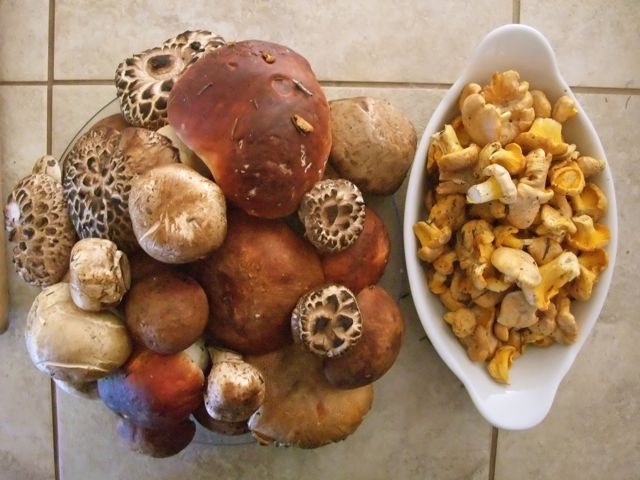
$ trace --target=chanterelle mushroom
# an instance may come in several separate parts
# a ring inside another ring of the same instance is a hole
[[[507,170],[502,166],[498,164],[491,164],[482,170],[482,174],[490,178],[482,183],[474,185],[467,191],[467,202],[471,204],[485,203],[494,200],[498,200],[505,204],[511,204],[515,202],[517,197],[517,192],[516,187]]]
[[[12,251],[13,262],[17,273],[28,284],[41,287],[51,285],[59,281],[68,270],[69,258],[76,236],[68,215],[60,183],[51,176],[44,174],[33,174],[24,178],[18,183],[9,196],[4,210],[5,228],[8,234],[8,241],[14,244]]]
[[[332,284],[309,291],[300,298],[291,316],[291,324],[294,340],[302,342],[308,350],[320,356],[333,357],[339,356],[345,353],[359,341],[362,333],[362,317],[355,296],[350,290],[340,285]]]
[[[541,278],[539,269],[534,259],[527,253],[518,249],[507,247],[499,247],[493,251],[491,258],[492,265],[498,270],[505,275],[506,282],[515,281],[518,286],[522,288],[526,286],[530,287],[534,287],[541,282]]]
[[[317,182],[310,191],[305,194],[298,210],[299,217],[305,227],[305,236],[318,250],[325,252],[334,252],[344,250],[354,243],[364,228],[365,214],[365,204],[361,193],[357,186],[347,180],[341,179],[332,180],[330,179]]]
[[[538,321],[536,314],[537,309],[535,305],[531,305],[520,290],[507,294],[502,301],[499,314],[497,320],[498,323],[507,327],[519,329],[526,328],[534,324]]]
[[[75,244],[71,252],[70,269],[70,286],[71,296],[74,302],[79,308],[89,311],[97,311],[118,305],[129,288],[131,283],[129,262],[127,256],[122,251],[118,250],[116,244],[109,240],[92,238],[81,240]]]
[[[167,100],[175,82],[192,62],[196,60],[202,52],[216,48],[225,44],[224,39],[218,35],[207,31],[186,31],[174,38],[166,40],[162,47],[150,49],[134,55],[121,63],[116,70],[115,81],[123,115],[131,125],[155,130],[167,123]]]
[[[263,403],[265,396],[265,382],[259,370],[255,367],[243,361],[241,355],[227,350],[213,348],[209,350],[212,358],[212,368],[209,374],[207,388],[204,397],[206,410],[213,419],[229,422],[236,422],[247,420]]]
[[[571,252],[565,251],[553,260],[540,267],[539,272],[542,280],[536,285],[532,286],[522,286],[522,290],[529,303],[544,311],[548,309],[551,300],[560,290],[565,284],[571,281],[580,275],[580,264],[575,254]]]

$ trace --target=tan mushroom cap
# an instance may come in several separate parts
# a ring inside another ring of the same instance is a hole
[[[220,188],[213,182],[201,176],[188,167],[180,164],[173,164],[156,168],[137,178],[133,183],[130,195],[129,210],[135,234],[139,244],[148,255],[162,262],[175,264],[191,262],[204,257],[223,244],[227,229],[225,197]]]
[[[518,249],[507,247],[499,247],[494,250],[491,256],[491,264],[498,270],[505,275],[506,282],[515,281],[521,288],[524,286],[533,287],[541,283],[541,277],[539,269],[533,257],[527,253]]]
[[[37,160],[34,165],[32,171],[33,174],[44,174],[48,175],[52,177],[59,182],[61,182],[61,166],[58,160],[54,157],[50,155],[44,155]]]
[[[342,440],[355,431],[371,407],[373,399],[373,389],[371,385],[354,389],[342,390],[330,385],[324,376],[322,369],[323,359],[307,351],[300,345],[294,345],[260,356],[250,356],[245,359],[260,370],[265,379],[266,393],[264,404],[249,419],[249,428],[262,444],[274,442],[306,448],[314,448]]]
[[[528,327],[534,324],[538,321],[536,314],[537,309],[535,305],[530,305],[522,291],[518,290],[507,294],[502,301],[500,311],[497,320],[498,323],[507,327],[519,329]]]
[[[330,358],[342,355],[351,349],[360,340],[362,333],[362,318],[355,295],[347,288],[340,285],[333,284],[316,288],[308,292],[301,297],[292,313],[291,320],[292,331],[294,340],[302,343],[312,353]]]
[[[7,240],[14,246],[11,250],[14,267],[18,275],[30,285],[42,287],[52,285],[61,280],[68,270],[70,253],[76,238],[75,232],[69,218],[60,183],[51,176],[41,173],[27,176],[20,181],[9,195],[4,211]]]
[[[354,243],[364,228],[365,216],[365,207],[364,200],[360,191],[354,184],[347,180],[338,179],[336,180],[323,180],[316,183],[310,191],[305,194],[298,210],[298,215],[305,228],[305,237],[319,250],[325,252],[336,252],[346,249]]]

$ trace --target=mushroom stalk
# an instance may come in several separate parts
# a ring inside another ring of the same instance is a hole
[[[502,166],[498,164],[493,164],[486,167],[482,173],[489,177],[485,182],[474,185],[467,191],[467,202],[471,204],[487,203],[493,200],[498,200],[505,204],[510,204],[515,202],[517,197],[517,192],[516,187],[511,178],[508,171]]]

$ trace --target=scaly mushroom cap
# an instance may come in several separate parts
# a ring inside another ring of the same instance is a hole
[[[206,163],[228,200],[252,215],[269,218],[286,216],[296,211],[304,194],[322,177],[331,145],[329,108],[323,92],[308,63],[302,56],[283,46],[261,41],[245,41],[224,46],[204,56],[185,72],[172,90],[168,103],[169,121],[182,141]]]
[[[325,252],[336,252],[346,249],[354,243],[364,228],[365,214],[365,204],[360,190],[350,181],[342,179],[335,180],[324,180],[316,183],[312,189],[304,196],[298,212],[299,217],[305,227],[305,236],[318,250]]]
[[[65,204],[61,184],[51,176],[44,174],[32,174],[22,179],[16,186],[8,197],[4,212],[5,220],[5,228],[8,233],[8,241],[15,244],[12,250],[13,261],[17,274],[30,285],[44,287],[58,282],[68,270],[70,253],[76,238]]]
[[[156,130],[167,123],[167,103],[170,92],[175,82],[192,62],[196,60],[203,52],[212,50],[225,44],[221,36],[206,31],[188,31],[165,41],[162,47],[150,49],[134,55],[120,63],[116,71],[115,82],[123,116],[132,125]]]
[[[371,385],[354,389],[342,390],[332,386],[325,378],[322,367],[323,359],[307,351],[300,345],[294,345],[260,356],[249,356],[245,360],[259,369],[264,377],[266,388],[265,402],[249,420],[249,427],[256,438],[262,443],[274,442],[306,448],[316,448],[329,443],[342,440],[355,431],[371,407],[373,399],[373,389]]]
[[[177,162],[177,152],[172,148],[168,139],[148,130],[133,128],[126,129],[121,133],[111,127],[94,127],[80,137],[64,160],[62,167],[62,183],[70,217],[80,238],[106,238],[116,243],[120,249],[129,252],[136,249],[137,245],[128,210],[129,194],[133,178],[151,168],[158,165]]]
[[[126,254],[117,249],[116,243],[103,239],[89,238],[81,240],[75,244],[71,252],[70,269],[70,288],[73,301],[81,309],[91,311],[97,311],[118,305],[129,288],[131,283],[129,263]]]
[[[343,286],[335,284],[317,288],[303,295],[298,302],[291,316],[291,323],[294,340],[302,342],[306,348],[317,355],[329,357],[337,357],[349,351],[360,339],[362,332],[362,319],[355,296],[350,290]]]

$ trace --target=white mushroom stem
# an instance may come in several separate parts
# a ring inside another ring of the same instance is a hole
[[[507,170],[502,166],[498,164],[493,164],[486,167],[482,172],[484,175],[489,177],[485,182],[474,185],[467,191],[467,203],[474,204],[486,203],[494,200],[498,200],[505,204],[510,204],[515,202],[517,198],[517,189]]]

